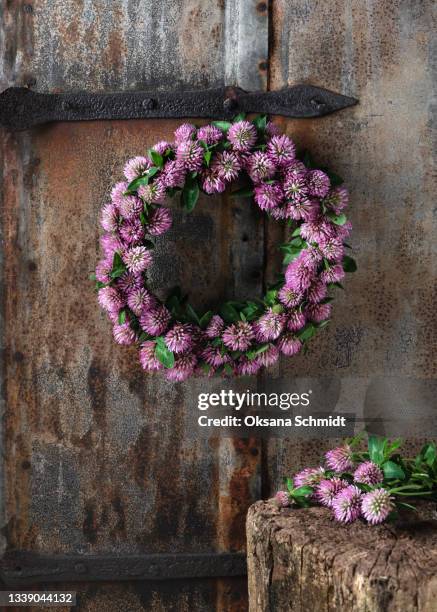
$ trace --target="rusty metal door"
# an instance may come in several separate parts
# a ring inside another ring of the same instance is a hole
[[[205,383],[192,381],[177,386],[143,374],[132,351],[114,345],[87,280],[97,258],[97,212],[126,158],[144,151],[156,140],[170,136],[178,120],[58,123],[16,134],[1,133],[2,307],[1,311],[3,432],[2,503],[3,548],[29,552],[9,568],[9,578],[31,578],[39,584],[78,590],[82,610],[246,610],[246,588],[239,553],[244,551],[244,518],[250,501],[269,494],[284,472],[320,453],[320,443],[223,439],[215,442],[190,438],[186,430],[186,413],[195,409],[197,395]],[[347,297],[339,298],[332,325],[299,360],[278,365],[272,373],[240,382],[208,381],[209,389],[287,387],[295,376],[341,378],[345,396],[357,398],[357,379],[365,390],[370,378],[379,373],[430,378],[436,373],[433,357],[437,334],[431,299],[435,280],[421,271],[432,268],[432,240],[435,235],[432,198],[432,134],[429,124],[434,63],[431,59],[432,2],[376,1],[246,0],[97,0],[9,0],[1,3],[1,86],[22,85],[46,92],[195,89],[233,84],[250,90],[273,89],[304,81],[361,98],[359,107],[320,120],[279,121],[283,128],[347,178],[353,204],[354,237],[361,273],[348,282]],[[224,297],[258,294],[272,270],[277,238],[254,212],[225,197],[203,199],[188,219],[176,213],[176,230],[165,250],[158,246],[156,286],[188,286],[195,306],[209,306]],[[412,233],[416,238],[414,255],[404,239]],[[417,292],[405,300],[413,282]]]
[[[26,585],[29,581],[75,588],[80,594],[80,610],[245,610],[246,604],[244,533],[245,512],[250,502],[260,496],[260,445],[254,440],[226,440],[216,443],[190,438],[185,431],[185,413],[196,409],[196,396],[203,382],[173,385],[155,377],[145,377],[133,353],[116,349],[96,304],[88,278],[97,260],[98,210],[127,157],[143,152],[157,140],[169,138],[180,120],[56,123],[21,133],[2,133],[2,178],[3,278],[2,315],[4,438],[3,485],[3,548],[27,552],[8,559],[8,577]],[[16,0],[1,3],[2,64],[1,87],[26,86],[42,92],[157,90],[192,89],[234,84],[253,90],[266,89],[268,30],[266,3],[186,0],[100,0],[92,3],[85,0]],[[186,218],[176,211],[175,231],[164,248],[158,246],[155,286],[185,285],[199,307],[238,294],[258,294],[262,284],[263,229],[255,212],[225,199],[203,198],[195,213]],[[135,580],[145,573],[150,581]]]

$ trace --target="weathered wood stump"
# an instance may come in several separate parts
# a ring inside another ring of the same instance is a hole
[[[436,505],[429,502],[420,504],[419,515],[406,514],[398,522],[372,527],[359,521],[344,527],[333,522],[329,509],[317,507],[305,509],[279,509],[275,501],[257,502],[249,510],[247,520],[247,542],[250,612],[418,612],[437,612],[437,520]]]

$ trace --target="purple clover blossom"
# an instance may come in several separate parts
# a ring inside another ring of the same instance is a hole
[[[110,282],[111,278],[110,274],[112,269],[112,257],[107,257],[103,259],[97,264],[95,272],[96,280],[105,284]]]
[[[124,219],[130,219],[134,217],[139,214],[142,209],[143,205],[140,199],[133,195],[129,195],[121,198],[118,205],[119,212]]]
[[[272,218],[278,221],[283,220],[287,218],[287,205],[284,206],[280,205],[275,208],[271,209],[269,212]]]
[[[296,332],[302,329],[305,325],[306,321],[306,317],[304,313],[299,310],[293,310],[288,313],[287,329],[292,332]]]
[[[336,187],[329,192],[323,201],[326,207],[332,210],[338,215],[348,205],[349,199],[349,195],[347,190],[343,187]]]
[[[280,127],[271,121],[268,121],[266,125],[266,132],[269,137],[276,136],[280,134],[281,133],[280,128]]]
[[[295,159],[285,166],[281,168],[285,180],[290,174],[293,174],[297,172],[306,176],[307,170],[305,164],[297,159]]]
[[[345,480],[337,477],[332,477],[334,478],[321,480],[317,487],[314,495],[315,499],[322,505],[331,508],[333,501],[335,497],[338,493],[350,484]]]
[[[261,210],[269,211],[278,206],[281,202],[283,198],[283,192],[281,186],[277,183],[262,183],[255,186],[254,190],[254,194],[255,200],[257,204]]]
[[[303,298],[303,292],[296,291],[291,287],[285,285],[278,291],[278,298],[281,303],[288,308],[292,308],[299,305]]]
[[[285,212],[285,216],[294,220],[300,220],[302,219],[307,222],[316,220],[320,212],[320,206],[318,202],[313,200],[306,199],[299,200],[289,201],[286,206]]]
[[[209,168],[202,170],[201,179],[202,189],[208,194],[212,194],[221,193],[226,189],[226,184],[224,180],[220,176],[217,168]]]
[[[112,202],[103,206],[101,210],[100,217],[100,223],[104,230],[108,232],[112,232],[117,230],[118,226],[118,219],[119,215],[117,206]]]
[[[359,488],[354,485],[349,485],[338,492],[332,501],[332,508],[334,512],[334,516],[337,521],[344,523],[349,523],[355,521],[361,514],[361,508],[362,494]]]
[[[135,274],[139,274],[151,265],[153,258],[152,254],[150,250],[143,246],[138,246],[129,249],[123,252],[122,258],[128,270],[129,271]]]
[[[205,330],[205,334],[208,338],[213,339],[217,337],[220,337],[223,331],[224,327],[224,322],[222,318],[218,315],[214,315],[211,319]]]
[[[352,230],[352,224],[350,221],[346,221],[345,225],[339,226],[335,226],[334,230],[335,234],[335,237],[340,240],[343,240],[347,238]]]
[[[225,151],[216,155],[211,165],[211,170],[216,173],[219,178],[225,181],[231,181],[236,179],[241,168],[241,164],[237,155],[233,152]]]
[[[284,355],[289,356],[296,354],[301,350],[302,346],[302,342],[291,332],[286,332],[288,333],[283,334],[279,340],[277,345],[279,349]]]
[[[125,301],[120,293],[113,287],[105,287],[98,290],[98,302],[102,308],[109,312],[117,312],[125,305]]]
[[[310,286],[314,277],[316,268],[316,263],[311,263],[306,260],[304,252],[308,249],[304,249],[296,259],[295,259],[287,266],[285,274],[286,284],[294,290],[298,292],[306,291]]]
[[[100,244],[103,251],[105,257],[112,258],[115,252],[123,250],[123,244],[121,240],[117,236],[110,234],[103,234],[100,238]]]
[[[284,328],[286,319],[282,313],[275,313],[272,308],[270,308],[261,316],[256,323],[256,332],[257,338],[261,341],[270,341],[278,338]]]
[[[322,466],[317,468],[306,468],[294,475],[293,482],[295,487],[310,486],[314,486],[318,484],[322,480],[325,478],[325,470]]]
[[[290,504],[289,494],[284,491],[278,491],[275,495],[275,499],[279,506],[280,507],[284,508],[289,506]]]
[[[185,169],[195,172],[199,171],[202,167],[204,151],[203,147],[196,141],[186,140],[177,145],[176,159],[182,163]]]
[[[249,359],[248,357],[243,355],[239,359],[236,368],[236,372],[237,376],[252,376],[256,374],[262,366],[261,360],[257,357],[253,359]]]
[[[193,139],[196,133],[196,127],[192,124],[186,123],[179,126],[174,133],[175,139],[175,144],[178,145],[183,142],[189,140]]]
[[[165,306],[160,305],[150,310],[148,310],[142,313],[140,317],[140,324],[143,330],[153,336],[159,336],[165,332],[171,319],[170,313]]]
[[[167,333],[165,337],[165,342],[169,350],[175,353],[184,353],[192,348],[192,339],[190,331],[189,326],[185,324],[176,323]]]
[[[118,344],[125,345],[130,345],[134,343],[136,339],[136,334],[132,329],[129,322],[126,322],[122,324],[115,324],[113,328],[113,335],[115,340]]]
[[[198,129],[197,136],[197,140],[205,142],[208,146],[213,145],[219,142],[223,139],[223,133],[220,129],[215,126],[211,125],[207,125]]]
[[[319,243],[319,247],[324,257],[330,261],[333,261],[337,263],[341,262],[344,256],[344,247],[341,241],[333,239],[329,239],[327,240],[321,240]]]
[[[378,488],[363,495],[361,505],[362,514],[369,523],[373,525],[381,523],[386,520],[395,507],[393,499],[390,495],[389,491],[383,488]]]
[[[124,221],[121,226],[119,232],[121,237],[126,244],[131,245],[141,242],[144,238],[144,229],[141,222],[138,218],[135,218],[130,221]]]
[[[326,283],[333,283],[341,281],[344,278],[345,274],[343,267],[339,264],[335,264],[328,269],[321,272],[320,277],[321,280]]]
[[[111,191],[111,200],[113,203],[118,208],[123,199],[127,196],[124,195],[128,187],[128,183],[124,181],[122,182],[117,182],[114,186]]]
[[[143,282],[141,275],[131,272],[127,271],[120,277],[116,280],[117,287],[127,299],[127,295],[133,290],[142,286]]]
[[[228,131],[228,139],[231,143],[234,150],[244,152],[248,151],[255,145],[257,138],[257,132],[255,126],[248,121],[244,120],[233,124]]]
[[[160,176],[162,184],[167,188],[182,187],[184,182],[185,178],[186,171],[183,163],[178,160],[168,160],[165,164],[163,168]]]
[[[207,364],[215,368],[220,366],[225,363],[229,362],[230,358],[226,353],[222,355],[222,349],[219,347],[208,346],[202,351],[201,356]]]
[[[334,449],[330,450],[325,454],[326,462],[328,468],[338,473],[350,471],[354,466],[352,448],[347,443],[343,446],[337,447]]]
[[[293,171],[288,173],[283,184],[284,193],[286,198],[295,202],[298,202],[302,200],[307,199],[308,193],[308,188],[306,182],[305,173],[297,171]]]
[[[197,364],[197,359],[195,355],[191,353],[187,353],[176,357],[175,361],[175,365],[170,369],[166,370],[166,378],[171,381],[176,382],[181,382],[189,378],[193,374]]]
[[[145,202],[149,204],[154,203],[162,203],[165,199],[166,194],[165,187],[161,182],[156,181],[145,185],[141,185],[138,189],[138,194]]]
[[[160,141],[154,145],[153,144],[152,150],[162,156],[169,150],[172,151],[173,147],[172,143],[168,143],[170,142],[164,140]]]
[[[157,306],[156,298],[146,289],[143,287],[135,288],[130,290],[127,295],[127,302],[129,307],[135,315],[139,317],[145,310],[151,309]]]
[[[309,302],[314,304],[319,303],[327,297],[327,287],[325,283],[317,277],[312,283],[308,290],[306,295]]]
[[[261,182],[262,180],[269,179],[275,174],[276,169],[275,165],[265,152],[256,152],[251,155],[246,165],[246,169],[251,179],[255,182]]]
[[[380,467],[371,461],[367,461],[360,464],[357,468],[354,473],[354,482],[370,485],[375,485],[380,483],[383,481],[384,475]]]
[[[139,357],[140,363],[143,369],[150,372],[162,370],[164,366],[155,356],[155,350],[156,346],[154,341],[145,341],[141,346],[139,353]]]
[[[137,177],[141,176],[151,167],[152,163],[147,157],[138,156],[128,160],[124,168],[124,175],[129,182],[134,181]]]
[[[323,171],[319,170],[309,170],[307,177],[307,181],[309,192],[312,195],[317,197],[324,198],[328,194],[330,187],[330,179]]]
[[[266,151],[273,163],[279,167],[285,166],[295,159],[295,146],[291,139],[285,135],[278,135],[271,138],[267,145]]]
[[[279,352],[278,348],[274,345],[270,345],[267,349],[258,355],[258,359],[263,366],[268,367],[276,363],[279,357]]]
[[[302,224],[300,233],[301,237],[305,239],[311,243],[315,242],[319,243],[320,241],[329,239],[334,238],[335,234],[335,230],[333,225],[325,220],[321,219],[315,219]]]
[[[167,208],[163,207],[159,207],[151,211],[148,219],[147,230],[150,235],[155,236],[161,235],[167,232],[170,228],[172,224],[172,218],[171,211]]]
[[[225,346],[232,350],[239,350],[244,351],[248,349],[254,338],[254,332],[250,323],[242,321],[232,324],[225,329],[222,336]]]
[[[306,308],[305,313],[309,321],[317,323],[321,323],[323,321],[327,320],[331,315],[331,303],[321,303],[319,304],[311,304]]]

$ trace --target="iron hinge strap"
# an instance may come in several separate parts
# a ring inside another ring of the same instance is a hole
[[[246,575],[246,556],[241,553],[210,553],[119,555],[87,555],[76,554],[68,555],[46,554],[18,550],[6,552],[0,562],[0,576],[4,583],[11,586],[41,583],[113,581],[140,580],[159,580],[240,576]]]
[[[273,115],[281,115],[294,118],[317,117],[357,104],[357,99],[314,86],[302,84],[275,91],[250,93],[236,87],[227,87],[194,91],[95,93],[84,92],[74,93],[38,93],[26,88],[8,88],[0,94],[0,124],[10,130],[24,130],[37,125],[57,121],[115,120],[126,119],[202,117],[218,119],[229,119],[239,112],[265,113]]]

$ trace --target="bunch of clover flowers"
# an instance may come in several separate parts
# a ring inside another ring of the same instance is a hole
[[[291,356],[300,352],[305,343],[329,321],[332,297],[328,294],[342,279],[346,271],[355,271],[355,262],[345,254],[344,241],[352,228],[343,211],[348,203],[348,195],[339,178],[314,167],[310,161],[297,159],[295,144],[262,115],[249,122],[241,115],[232,122],[216,122],[199,128],[187,123],[177,127],[171,142],[159,141],[143,156],[136,157],[125,163],[124,179],[113,187],[110,200],[101,210],[100,221],[105,232],[100,240],[103,256],[95,271],[99,302],[111,321],[115,342],[125,345],[139,344],[139,360],[145,372],[164,370],[168,380],[181,381],[198,373],[234,375],[252,375],[276,362],[280,354]],[[280,247],[284,254],[284,271],[262,299],[226,302],[216,312],[198,314],[179,290],[172,292],[163,303],[149,289],[147,273],[153,262],[153,239],[166,233],[172,225],[171,211],[165,204],[167,198],[180,194],[182,207],[190,213],[196,205],[200,192],[218,195],[237,179],[247,184],[234,194],[253,198],[254,203],[271,218],[287,224],[288,239]]]
[[[360,451],[357,447],[363,437],[360,435],[329,451],[325,455],[324,465],[314,468],[306,468],[295,474],[293,478],[286,478],[287,491],[277,491],[275,498],[280,507],[297,506],[320,505],[331,509],[335,521],[345,524],[361,519],[372,525],[379,524],[391,518],[396,518],[398,509],[403,508],[415,510],[414,506],[405,502],[405,497],[437,499],[437,448],[434,442],[428,442],[414,459],[402,457],[399,451],[401,440],[390,441],[386,438],[369,435],[367,450]]]

